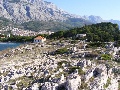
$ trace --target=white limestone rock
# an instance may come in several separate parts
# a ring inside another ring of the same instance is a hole
[[[58,84],[56,83],[49,82],[45,82],[41,89],[42,90],[56,90],[56,89],[58,86]]]
[[[39,86],[38,83],[34,83],[32,86],[32,90],[39,90]]]
[[[15,22],[23,22],[33,20],[38,20],[42,21],[41,20],[45,21],[52,20],[58,20],[62,21],[67,19],[70,18],[75,17],[77,18],[78,16],[70,14],[66,12],[61,9],[60,9],[55,5],[53,3],[41,0],[21,0],[17,2],[16,1],[12,2],[9,1],[11,0],[1,0],[0,3],[0,16],[2,16],[9,19],[14,21]]]
[[[67,90],[78,90],[78,88],[81,84],[81,77],[78,75],[71,75],[67,78],[66,85]]]

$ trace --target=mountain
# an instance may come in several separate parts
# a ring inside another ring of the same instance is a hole
[[[112,19],[108,21],[119,25],[119,29],[120,27],[120,21],[119,20],[114,20]]]
[[[89,21],[93,23],[100,23],[105,21],[99,16],[89,15],[91,16],[83,16],[82,18]]]
[[[64,29],[62,30],[67,29],[67,30],[74,27],[80,27],[86,24],[93,24],[90,21],[86,20],[80,16],[71,14],[59,8],[55,5],[53,3],[41,0],[1,0],[0,3],[0,17],[3,17],[8,19],[9,20],[15,22],[13,23],[18,23],[23,25],[25,29],[36,30],[36,31],[43,29],[52,30],[60,30]],[[37,26],[37,30],[36,29],[34,26]],[[40,24],[41,25],[36,24],[36,22]]]
[[[41,0],[1,0],[0,3],[0,14],[1,12],[0,16],[3,17],[7,18],[15,22],[19,22],[20,23],[29,21],[33,20],[46,21],[50,20],[54,20],[58,21],[56,20],[62,21],[67,20],[69,18],[80,18],[80,16],[69,14],[68,12],[64,11],[61,9],[57,8],[57,6],[50,2],[45,1]]]
[[[45,29],[46,30],[54,30],[52,31],[61,30],[67,30],[74,27],[80,27],[85,25],[86,24],[93,24],[88,20],[86,18],[86,20],[80,16],[71,14],[59,8],[55,5],[53,3],[41,0],[1,0],[0,3],[0,17],[3,17],[8,19],[9,20],[13,21],[15,23],[23,24],[21,25],[24,26],[25,29],[33,30],[36,31]],[[40,25],[36,24],[39,23]]]
[[[6,18],[11,21],[15,23],[23,24],[21,25],[26,29],[37,31],[45,29],[46,30],[54,30],[52,31],[61,30],[66,30],[70,29],[74,27],[80,27],[82,26],[91,24],[95,23],[106,22],[101,17],[92,15],[90,16],[82,16],[71,14],[59,8],[54,4],[53,3],[41,0],[0,0],[0,17],[5,18]],[[120,26],[120,21],[109,20],[111,21],[106,21],[109,22],[118,23]]]
[[[110,22],[116,24],[118,24],[120,28],[120,21],[118,20],[112,20],[114,19],[108,20],[104,20],[99,16],[89,15],[91,16],[83,16],[82,18],[89,21],[93,23],[97,23],[106,22]]]

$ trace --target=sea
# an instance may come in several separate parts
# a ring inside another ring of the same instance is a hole
[[[14,48],[22,44],[23,43],[13,43],[9,42],[5,43],[4,42],[0,42],[0,51],[10,48]]]

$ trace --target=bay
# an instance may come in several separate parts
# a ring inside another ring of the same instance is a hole
[[[4,43],[5,42],[0,42],[0,51],[4,50],[8,48],[14,48],[22,44],[23,43],[10,43],[12,42],[8,43],[10,42]]]

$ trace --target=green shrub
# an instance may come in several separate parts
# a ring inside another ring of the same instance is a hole
[[[94,77],[92,77],[88,80],[91,82],[95,81],[94,80]]]
[[[58,62],[58,68],[63,68],[62,63],[63,65],[63,63],[68,65],[69,66],[70,66],[70,62],[65,61],[62,61]]]
[[[63,54],[68,52],[68,49],[66,48],[62,48],[57,50],[56,49],[55,54]]]
[[[88,84],[83,81],[81,82],[81,86],[77,89],[82,90],[90,90],[88,88]]]
[[[78,69],[78,73],[79,75],[83,75],[84,73],[84,71],[80,68],[82,67],[70,67],[69,70],[68,74],[70,74],[74,72],[75,72],[76,69]]]
[[[106,88],[111,84],[111,78],[108,78],[107,81],[106,85],[105,83],[103,87]]]
[[[102,54],[101,57],[103,60],[111,60],[112,56],[108,54]]]

